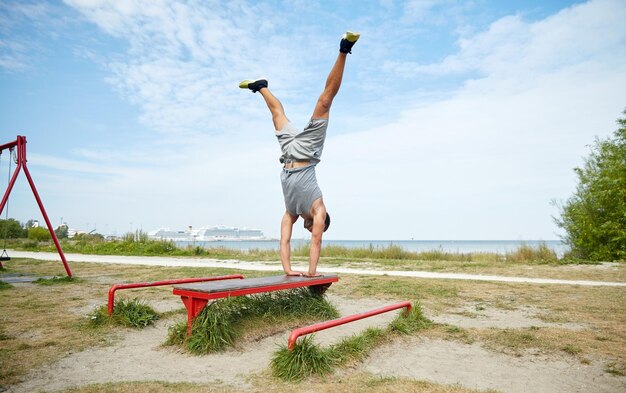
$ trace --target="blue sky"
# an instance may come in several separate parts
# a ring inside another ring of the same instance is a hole
[[[3,1],[0,6],[0,143],[11,141],[19,134],[28,136],[28,165],[53,224],[65,221],[73,228],[117,235],[137,229],[198,227],[219,224],[262,229],[269,236],[278,236],[283,204],[279,178],[279,149],[268,112],[259,95],[236,88],[241,79],[266,75],[294,125],[304,127],[336,55],[340,36],[347,28],[363,33],[349,58],[342,88],[333,105],[328,135],[317,178],[334,222],[327,239],[556,239],[559,232],[551,217],[559,213],[550,200],[565,201],[576,188],[573,168],[582,164],[595,137],[611,136],[626,104],[626,11],[622,0],[572,1],[324,1],[126,1],[70,0],[63,2]],[[10,216],[22,221],[42,218],[22,175],[10,199]],[[7,178],[7,153],[0,162],[0,181]],[[307,236],[298,225],[294,236]]]

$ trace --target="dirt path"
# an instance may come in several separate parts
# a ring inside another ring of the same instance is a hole
[[[72,262],[103,263],[138,265],[185,267],[197,267],[230,268],[245,270],[266,271],[282,271],[280,267],[275,264],[269,264],[261,262],[253,262],[233,260],[222,260],[203,258],[153,257],[137,256],[86,255],[81,254],[65,254],[67,261]],[[445,273],[418,271],[373,270],[335,267],[325,267],[317,269],[322,273],[338,273],[362,275],[381,275],[407,277],[441,279],[467,280],[520,283],[598,286],[626,287],[626,283],[620,282],[593,281],[585,280],[571,280],[501,276],[454,273]],[[18,258],[29,258],[41,260],[58,260],[59,256],[55,253],[15,251],[11,250],[11,256]],[[296,265],[294,268],[303,268]]]

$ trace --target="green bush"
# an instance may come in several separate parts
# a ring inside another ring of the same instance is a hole
[[[28,239],[37,241],[41,242],[45,241],[49,241],[51,240],[51,236],[47,228],[39,227],[32,227],[28,229]]]
[[[619,128],[614,134],[614,138],[596,139],[590,155],[582,168],[575,168],[579,183],[575,192],[561,208],[561,218],[554,218],[557,225],[566,231],[565,242],[570,245],[574,257],[599,261],[626,260],[626,117],[618,120]]]
[[[8,220],[0,219],[0,235],[3,239],[6,231],[6,237],[10,239],[25,238],[28,236],[28,231],[24,228],[22,226],[19,221],[14,219],[10,218]]]

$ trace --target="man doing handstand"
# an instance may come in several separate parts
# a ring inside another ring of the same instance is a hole
[[[276,133],[282,152],[280,161],[283,165],[281,180],[286,209],[281,222],[280,256],[284,272],[288,275],[316,276],[322,241],[322,235],[330,226],[330,217],[323,202],[322,193],[317,184],[315,172],[315,167],[320,161],[325,139],[331,104],[341,85],[346,59],[354,44],[360,37],[360,33],[346,32],[340,42],[340,51],[327,79],[325,87],[317,102],[309,123],[302,131],[293,126],[285,114],[282,103],[269,91],[267,79],[246,80],[240,83],[239,88],[247,88],[262,95],[271,113]],[[292,270],[290,259],[290,243],[293,225],[301,215],[304,221],[304,227],[311,232],[309,267],[306,273]]]

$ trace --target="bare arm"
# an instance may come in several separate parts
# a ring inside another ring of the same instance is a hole
[[[326,215],[326,211],[324,206],[323,203],[315,212],[313,223],[311,230],[311,240],[310,249],[309,268],[306,274],[308,276],[316,276],[320,275],[316,271],[321,251],[322,237],[324,231]]]
[[[298,217],[292,215],[286,211],[281,221],[281,228],[280,251],[281,262],[283,267],[285,274],[290,275],[302,275],[302,272],[295,271],[291,269],[290,256],[290,240],[291,240],[293,224],[294,224]]]

